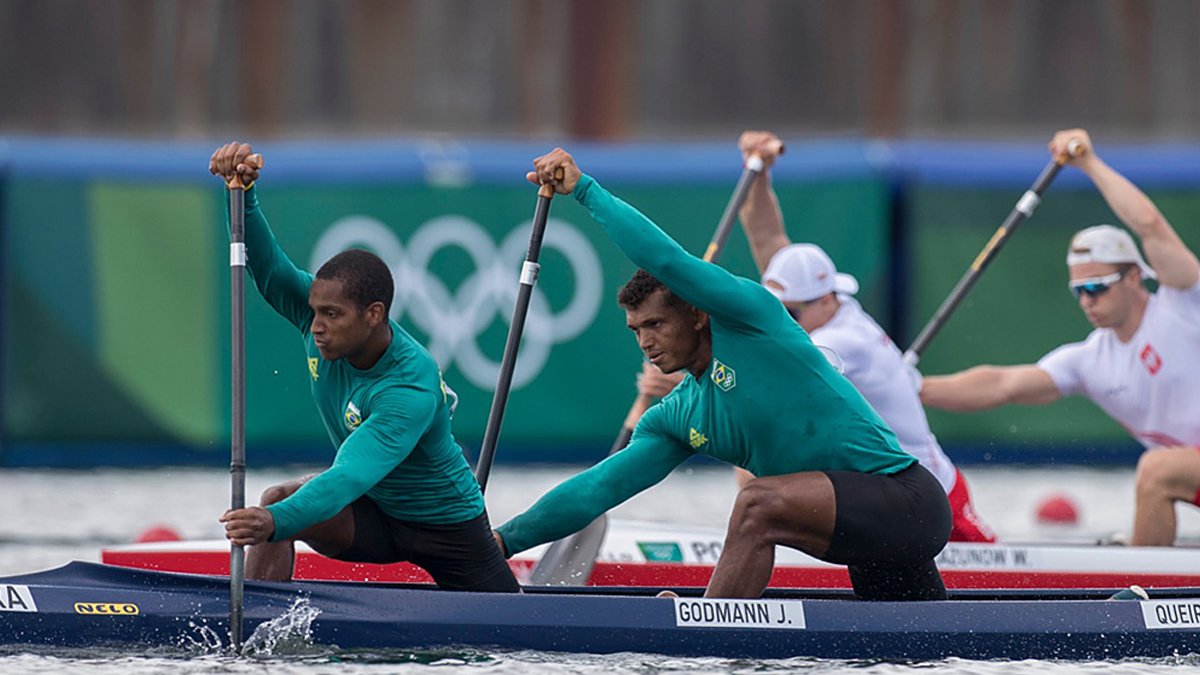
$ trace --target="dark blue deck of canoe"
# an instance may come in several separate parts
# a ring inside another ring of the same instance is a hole
[[[1189,623],[1200,610],[1194,589],[1173,594],[1186,599],[1168,601],[1166,592],[1157,592],[1154,601],[1168,605],[1163,615],[1177,624],[1171,628],[1148,628],[1143,608],[1153,613],[1155,603],[1085,599],[1035,599],[1027,592],[1002,600],[984,598],[917,603],[866,602],[838,599],[797,599],[797,594],[745,603],[725,614],[736,626],[678,625],[714,604],[693,598],[674,600],[611,592],[539,591],[518,596],[447,592],[420,588],[332,582],[246,583],[245,635],[250,635],[259,623],[281,616],[300,597],[321,612],[312,625],[313,642],[348,649],[388,649],[462,647],[599,653],[634,652],[737,658],[937,659],[951,657],[982,659],[1106,659],[1200,653],[1200,624]],[[219,578],[151,572],[74,562],[57,570],[0,579],[0,597],[21,585],[37,606],[37,612],[0,611],[0,643],[71,647],[168,648],[200,640],[205,627],[225,636],[229,610],[227,581]],[[753,624],[756,613],[769,618],[776,628]]]

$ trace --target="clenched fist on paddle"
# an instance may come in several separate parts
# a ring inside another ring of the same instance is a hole
[[[550,152],[537,158],[533,161],[535,170],[526,174],[527,180],[536,185],[550,185],[558,194],[570,194],[574,189],[580,177],[581,173],[572,156],[561,148],[556,148]]]
[[[230,188],[247,188],[257,180],[262,166],[262,155],[253,154],[251,145],[234,141],[218,148],[210,158],[210,173],[222,177]]]
[[[273,516],[267,509],[257,506],[253,506],[248,508],[235,510],[231,509],[226,511],[219,520],[225,527],[225,536],[234,544],[241,546],[249,546],[267,543],[275,530],[275,524]]]

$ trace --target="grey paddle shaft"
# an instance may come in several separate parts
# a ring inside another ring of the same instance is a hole
[[[529,583],[537,585],[565,585],[573,583],[584,584],[588,578],[607,531],[607,515],[601,515],[580,531],[568,537],[554,541],[530,572]],[[722,216],[706,249],[703,259],[708,262],[716,263],[722,253],[738,213],[745,201],[753,182],[764,171],[764,163],[759,155],[750,155]],[[612,455],[622,450],[630,441],[634,429],[628,418],[607,454]],[[780,155],[784,149],[781,143],[777,148]],[[639,405],[636,399],[633,406]]]
[[[924,351],[977,281],[982,273],[1022,222],[1033,214],[1040,203],[1042,195],[1058,174],[1064,165],[1055,160],[1048,163],[1029,189],[1023,194],[1014,207],[929,321],[924,327],[904,355],[904,360],[911,365],[916,365]],[[1077,141],[1073,141],[1070,147],[1070,153],[1073,157],[1078,153],[1079,145]]]
[[[733,226],[739,210],[744,203],[755,178],[761,174],[764,168],[764,161],[757,155],[751,155],[748,160],[722,216],[706,250],[703,257],[705,261],[714,263],[718,262]]]
[[[543,185],[539,190],[530,240],[526,258],[521,270],[519,288],[494,395],[476,469],[476,477],[482,491],[486,489],[508,397],[531,295],[537,280],[539,269],[538,260],[549,211],[554,192],[550,185]]]
[[[237,180],[237,185],[229,188],[229,213],[231,237],[230,259],[231,275],[231,332],[232,336],[231,363],[232,402],[231,421],[231,509],[242,509],[245,505],[245,303],[244,291],[246,258],[244,238],[244,189]],[[230,643],[235,653],[240,651],[243,640],[242,629],[244,574],[244,546],[232,544],[230,562]]]

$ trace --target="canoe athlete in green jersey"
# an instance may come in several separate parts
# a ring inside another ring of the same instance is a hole
[[[260,208],[254,188],[245,193],[246,251],[249,271],[262,297],[302,333],[314,402],[337,451],[332,466],[320,474],[266,489],[260,506],[226,512],[222,517],[229,540],[249,547],[245,574],[251,579],[290,580],[293,570],[295,540],[303,541],[321,554],[343,561],[381,563],[409,561],[425,569],[443,589],[518,592],[520,588],[491,535],[481,490],[450,430],[451,400],[435,362],[428,352],[388,316],[394,289],[390,270],[378,256],[362,250],[343,251],[326,262],[314,276],[296,267],[277,243]],[[259,171],[246,163],[251,146],[232,142],[216,150],[210,162],[211,173],[227,178],[238,172],[247,186],[257,179]]]
[[[535,160],[529,179],[573,195],[605,229],[616,245],[640,268],[617,298],[646,358],[664,372],[685,371],[691,375],[640,419],[628,447],[552,489],[528,510],[498,528],[496,538],[509,555],[580,530],[600,514],[665,478],[673,468],[698,453],[747,469],[756,476],[739,492],[730,518],[723,550],[705,594],[711,597],[759,597],[772,575],[775,545],[788,546],[833,563],[848,565],[857,596],[867,599],[941,599],[946,593],[933,559],[947,543],[951,522],[946,494],[934,477],[899,447],[898,440],[848,380],[838,373],[774,296],[755,281],[740,278],[689,254],[642,214],[581,173],[570,155],[559,149]]]

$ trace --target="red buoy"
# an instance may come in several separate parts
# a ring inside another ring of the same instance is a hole
[[[146,529],[135,539],[135,543],[144,543],[174,541],[182,541],[181,535],[171,527],[163,525],[155,525]]]
[[[1078,509],[1074,502],[1069,496],[1059,494],[1051,496],[1042,501],[1037,511],[1037,519],[1039,523],[1062,524],[1076,524],[1079,518]]]

